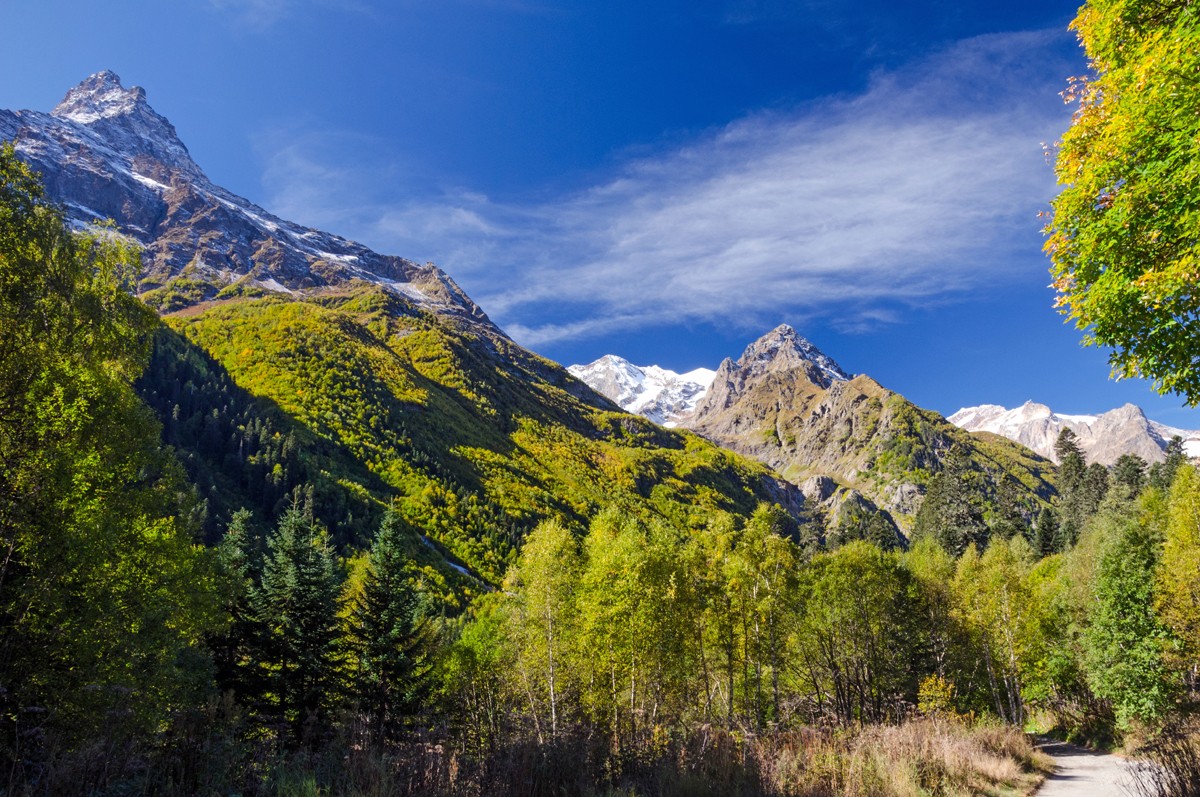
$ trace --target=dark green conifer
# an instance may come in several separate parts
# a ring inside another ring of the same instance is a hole
[[[1031,546],[1039,557],[1044,557],[1060,551],[1059,545],[1058,524],[1052,509],[1044,507],[1041,511],[1032,532]]]
[[[360,708],[368,717],[374,730],[385,738],[392,738],[421,707],[428,692],[432,635],[420,595],[414,585],[412,564],[402,548],[402,519],[390,510],[385,516],[371,548],[362,592],[352,613],[351,632],[357,666],[354,689]]]
[[[1132,496],[1136,496],[1147,483],[1147,464],[1145,460],[1134,454],[1127,453],[1120,456],[1114,464],[1112,470],[1113,479],[1119,484],[1126,486]]]
[[[980,493],[980,474],[970,469],[967,460],[958,452],[953,452],[946,458],[944,470],[934,476],[930,483],[924,500],[915,518],[913,537],[932,536],[946,550],[956,556],[961,555],[972,542],[981,547],[988,541],[988,528],[984,519]]]
[[[261,645],[259,626],[254,609],[253,601],[261,576],[263,554],[261,537],[253,530],[251,511],[242,508],[234,514],[217,548],[217,562],[224,609],[230,623],[225,629],[209,637],[209,647],[213,654],[217,685],[223,691],[231,691],[242,704],[253,705],[261,698],[265,686],[257,657]]]
[[[1154,464],[1150,469],[1148,476],[1148,482],[1153,486],[1165,492],[1170,490],[1176,472],[1180,466],[1187,461],[1182,439],[1176,434],[1168,443],[1166,450],[1166,458],[1164,462]]]
[[[1061,551],[1073,545],[1078,538],[1084,522],[1090,513],[1088,507],[1094,512],[1095,507],[1089,499],[1090,492],[1085,485],[1087,477],[1087,464],[1074,432],[1064,427],[1055,443],[1055,451],[1059,459],[1057,486],[1058,490],[1057,518],[1058,522],[1055,549]]]
[[[1108,469],[1099,463],[1092,463],[1086,469],[1081,489],[1082,493],[1080,497],[1081,509],[1085,520],[1095,514],[1108,493],[1110,485],[1110,474]]]
[[[1019,535],[1029,537],[1030,527],[1027,517],[1029,510],[1023,503],[1015,482],[1009,478],[1004,478],[999,484],[992,521],[989,528],[989,537],[1007,540]]]
[[[329,711],[342,692],[337,653],[341,643],[338,618],[340,588],[328,533],[313,520],[306,504],[293,503],[280,520],[277,528],[268,539],[261,584],[254,597],[255,614],[263,635],[263,663],[266,669],[272,706],[278,718],[290,725],[295,741],[311,739],[325,729]]]

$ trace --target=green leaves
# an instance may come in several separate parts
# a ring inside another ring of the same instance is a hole
[[[0,559],[0,680],[5,686],[5,715],[13,718],[32,705],[42,709],[41,729],[47,741],[68,747],[99,734],[112,739],[158,727],[169,710],[196,699],[206,685],[199,637],[217,625],[215,588],[209,555],[195,544],[189,522],[195,508],[175,462],[158,444],[158,427],[129,384],[144,368],[155,316],[126,292],[139,255],[108,232],[81,237],[67,230],[60,211],[44,202],[36,179],[7,146],[0,149]]]
[[[1076,83],[1066,96],[1077,105],[1075,117],[1058,150],[1057,173],[1064,188],[1054,202],[1047,243],[1060,310],[1086,332],[1085,343],[1110,347],[1113,376],[1150,378],[1158,391],[1180,393],[1192,406],[1200,402],[1200,367],[1196,354],[1200,337],[1200,125],[1200,11],[1192,4],[1158,4],[1144,0],[1093,0],[1082,7],[1073,25],[1089,55],[1094,76]]]
[[[269,695],[281,718],[290,724],[297,740],[304,738],[307,724],[313,723],[319,731],[327,721],[328,711],[337,701],[341,687],[338,654],[342,639],[338,616],[340,605],[341,583],[336,571],[328,533],[314,522],[302,507],[294,505],[282,517],[277,528],[269,538],[262,568],[261,582],[250,597],[255,620],[261,629],[260,665],[268,671]]]
[[[1096,695],[1112,701],[1119,724],[1126,729],[1134,719],[1149,724],[1159,719],[1168,708],[1177,690],[1177,684],[1166,666],[1164,655],[1169,632],[1154,613],[1155,569],[1158,562],[1159,550],[1153,535],[1132,516],[1112,517],[1115,534],[1104,547],[1099,563],[1089,626],[1084,634],[1085,656],[1089,682]]]

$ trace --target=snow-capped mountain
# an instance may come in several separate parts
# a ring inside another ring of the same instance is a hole
[[[673,426],[685,422],[695,414],[698,405],[727,407],[748,383],[753,382],[766,373],[798,370],[815,385],[825,388],[838,381],[848,381],[851,377],[838,364],[784,323],[750,345],[736,362],[726,357],[717,371],[701,368],[682,374],[655,366],[637,366],[616,355],[606,355],[587,365],[571,365],[567,370],[594,390],[613,401],[628,412],[642,415],[662,425]]]
[[[85,79],[51,112],[0,110],[0,141],[13,141],[17,154],[42,174],[49,198],[65,206],[70,220],[79,227],[112,218],[120,231],[143,246],[143,270],[137,292],[148,297],[176,280],[170,303],[158,302],[160,309],[211,299],[226,288],[292,292],[340,285],[356,279],[384,284],[422,308],[497,332],[480,308],[439,268],[380,254],[350,240],[283,220],[252,203],[212,183],[192,158],[171,123],[148,104],[143,88],[125,88],[116,74],[104,70]]]
[[[1010,410],[998,405],[984,405],[961,409],[947,419],[965,430],[992,432],[1016,441],[1055,461],[1054,444],[1063,428],[1069,428],[1076,434],[1087,461],[1111,465],[1123,454],[1134,454],[1149,462],[1163,461],[1167,443],[1176,435],[1182,438],[1189,456],[1200,456],[1200,432],[1173,428],[1148,419],[1140,408],[1131,404],[1096,415],[1072,415],[1055,413],[1048,406],[1030,401],[1019,407]]]
[[[859,534],[867,523],[909,530],[924,498],[924,487],[916,472],[935,473],[942,470],[947,452],[955,450],[983,476],[986,493],[996,495],[1000,480],[1011,474],[1029,499],[1046,497],[1054,490],[1046,479],[1050,463],[1007,443],[976,439],[932,411],[923,410],[864,374],[852,376],[786,324],[750,344],[738,359],[723,361],[706,396],[682,425],[731,450],[761,461],[795,484],[826,516],[830,534]]]
[[[707,390],[715,375],[715,371],[700,368],[681,374],[655,366],[637,366],[616,355],[606,355],[589,364],[569,366],[567,371],[629,412],[642,415],[659,424],[670,427],[675,426],[680,419],[690,415]]]

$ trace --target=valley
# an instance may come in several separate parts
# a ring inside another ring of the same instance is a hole
[[[680,374],[611,356],[568,369],[518,344],[444,271],[283,219],[212,182],[143,91],[102,70],[73,88],[52,112],[0,110],[0,251],[0,615],[0,753],[14,793],[569,795],[1015,794],[1029,790],[1051,766],[1025,731],[1038,729],[1096,745],[1183,738],[1196,696],[1199,478],[1191,433],[1149,421],[1133,404],[1098,416],[1059,416],[1043,405],[970,407],[946,419],[864,374],[852,374],[785,323],[717,366]]]

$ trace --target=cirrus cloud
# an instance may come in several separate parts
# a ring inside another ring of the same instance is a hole
[[[783,310],[795,317],[822,317],[849,330],[884,324],[895,304],[937,302],[1043,271],[1038,215],[1055,189],[1042,149],[1068,122],[1057,92],[1074,64],[1064,53],[1064,36],[1056,31],[992,35],[966,40],[901,69],[874,75],[865,91],[739,119],[677,148],[625,163],[592,188],[538,204],[503,203],[467,189],[443,187],[428,175],[412,180],[413,190],[398,198],[371,190],[378,168],[325,163],[318,147],[285,147],[269,162],[266,183],[277,209],[308,223],[332,226],[379,249],[438,261],[520,342],[533,345],[671,323],[714,322],[752,329]],[[348,186],[341,195],[329,185]]]

